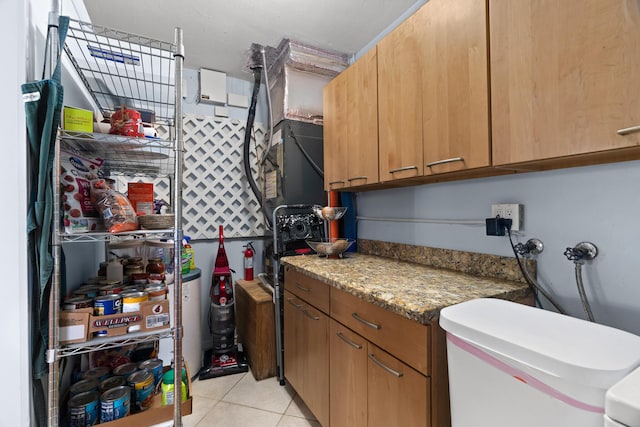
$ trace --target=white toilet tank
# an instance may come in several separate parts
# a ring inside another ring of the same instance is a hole
[[[447,333],[447,345],[452,423],[452,427],[534,427],[549,426],[578,427],[602,427],[604,422],[605,392],[640,364],[640,337],[620,330],[552,312],[499,299],[477,299],[445,308],[440,313],[440,325]]]

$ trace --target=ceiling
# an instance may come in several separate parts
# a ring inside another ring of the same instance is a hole
[[[180,27],[184,30],[185,67],[195,69],[206,68],[224,72],[231,76],[243,79],[251,79],[251,75],[244,69],[252,42],[275,48],[284,37],[320,48],[334,50],[352,55],[361,50],[408,10],[418,4],[423,4],[425,0],[212,0],[113,0],[107,1],[85,0],[85,6],[93,24],[167,41],[174,41],[174,27]]]

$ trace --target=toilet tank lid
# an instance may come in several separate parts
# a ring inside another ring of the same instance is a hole
[[[473,344],[524,364],[572,382],[602,388],[608,388],[640,364],[640,337],[636,335],[610,327],[541,309],[498,299],[485,298],[472,300],[441,309],[439,324],[445,331]]]

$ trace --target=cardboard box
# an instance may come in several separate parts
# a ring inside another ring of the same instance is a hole
[[[138,214],[142,214],[149,215],[153,214],[154,188],[153,183],[133,182],[128,182],[128,191],[127,196],[133,207],[134,211]]]
[[[93,131],[93,111],[81,109],[78,108],[65,106],[63,109],[63,129],[70,131],[92,133]]]
[[[94,316],[92,308],[69,311],[61,311],[59,317],[59,330],[60,344],[64,345],[88,341],[93,337],[92,333],[107,330],[107,337],[124,335],[130,332],[146,332],[157,331],[170,328],[169,299],[160,301],[148,301],[141,303],[140,311],[101,316]]]

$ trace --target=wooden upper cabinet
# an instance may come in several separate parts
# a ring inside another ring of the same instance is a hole
[[[348,147],[347,157],[348,161],[347,186],[353,186],[371,184],[379,182],[378,143],[378,113],[377,62],[376,47],[359,59],[345,71],[347,79],[347,140]]]
[[[347,185],[347,171],[346,167],[348,163],[346,158],[347,150],[347,136],[346,132],[347,126],[347,77],[343,72],[337,76],[323,88],[323,113],[324,119],[323,128],[324,174],[325,190],[335,190],[343,188]]]
[[[421,60],[422,50],[417,28],[415,13],[386,36],[378,44],[378,109],[380,182],[423,175],[422,112]]]
[[[485,0],[429,0],[416,14],[417,30],[422,44],[422,81],[424,164],[424,175],[490,166],[490,147],[487,39],[487,4]]]
[[[492,0],[490,4],[491,97],[493,146],[493,163],[499,165],[555,158],[635,146],[640,145],[640,132],[633,132],[620,136],[616,131],[640,125],[640,5],[637,1],[623,0],[566,0],[551,2],[540,0],[515,1],[511,0]]]
[[[325,167],[325,190],[335,190],[379,182],[378,166],[377,85],[377,64],[376,51],[375,47],[326,85],[323,92]]]

